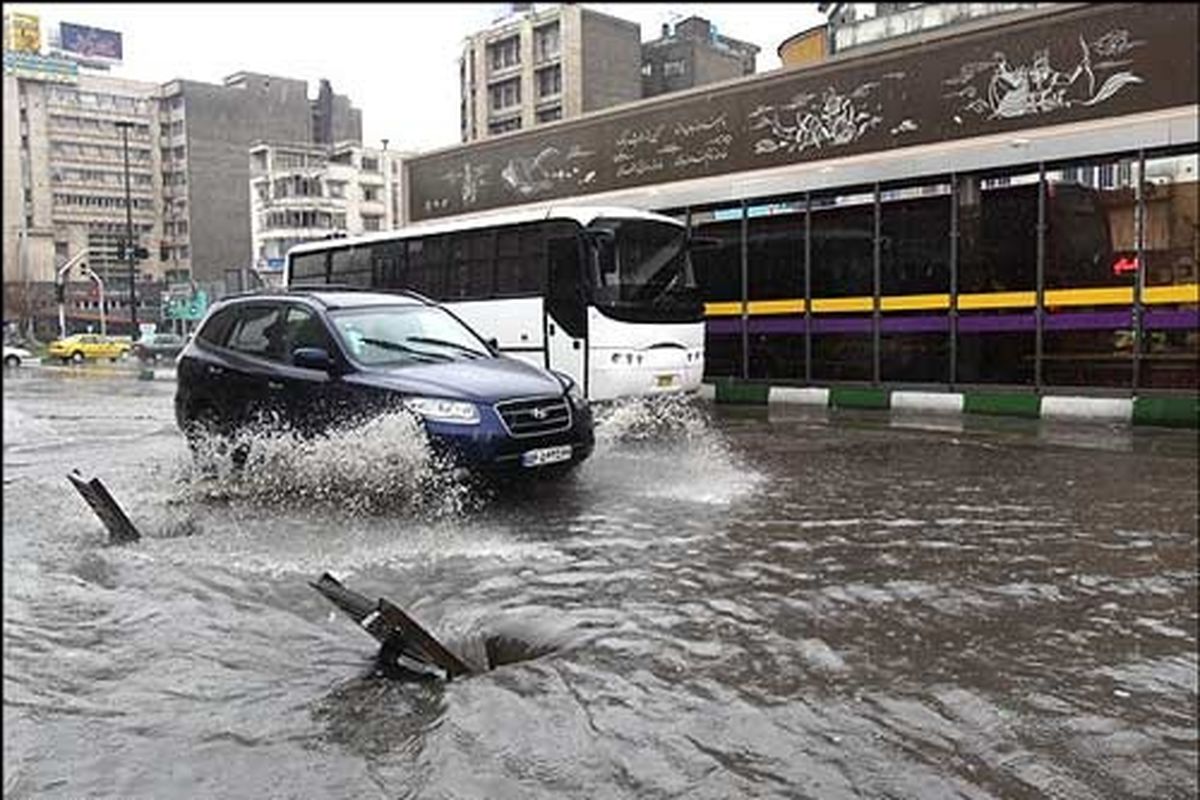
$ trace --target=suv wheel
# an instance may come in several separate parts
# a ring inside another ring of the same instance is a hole
[[[76,364],[81,364],[85,361],[85,357],[82,351],[74,351],[70,357],[70,361]]]

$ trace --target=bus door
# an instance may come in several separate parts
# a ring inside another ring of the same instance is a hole
[[[545,303],[545,337],[548,368],[568,374],[587,396],[587,308],[580,240],[573,236],[549,237],[547,245],[547,289]]]

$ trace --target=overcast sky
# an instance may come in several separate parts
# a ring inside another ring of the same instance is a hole
[[[218,83],[231,74],[243,70],[308,80],[310,96],[315,96],[318,79],[329,78],[335,93],[347,95],[362,112],[365,144],[377,146],[385,136],[391,149],[430,150],[459,143],[458,60],[463,39],[503,14],[509,4],[185,4],[5,3],[5,10],[40,15],[44,45],[59,20],[122,32],[124,61],[111,75],[163,83],[176,77]],[[778,69],[777,47],[786,37],[825,20],[815,3],[702,3],[698,4],[586,3],[582,6],[640,23],[643,42],[658,38],[662,24],[697,15],[712,20],[721,34],[759,45],[758,72]]]

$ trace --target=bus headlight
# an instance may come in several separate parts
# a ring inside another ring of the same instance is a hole
[[[406,407],[429,421],[452,424],[470,425],[479,423],[480,418],[478,410],[474,403],[439,398],[421,397],[409,397],[404,402]]]

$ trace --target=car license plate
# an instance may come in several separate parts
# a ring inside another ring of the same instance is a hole
[[[569,460],[572,454],[572,448],[570,444],[560,446],[531,450],[522,454],[521,461],[524,467],[534,467]]]
[[[656,387],[665,387],[672,386],[674,383],[676,375],[671,374],[662,374],[656,376]]]

